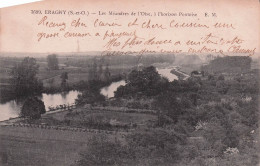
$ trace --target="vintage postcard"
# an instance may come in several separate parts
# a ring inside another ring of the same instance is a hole
[[[146,0],[112,0],[108,1],[94,0],[45,0],[37,2],[1,8],[0,13],[0,166],[105,166],[109,165],[122,166],[231,166],[258,166],[260,149],[259,136],[259,38],[259,26],[260,14],[258,0]]]

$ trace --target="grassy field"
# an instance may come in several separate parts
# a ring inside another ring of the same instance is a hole
[[[67,131],[62,131],[38,129],[29,128],[9,127],[1,127],[0,140],[0,151],[2,160],[0,164],[4,165],[21,166],[43,166],[47,165],[60,166],[68,166],[72,164],[77,158],[77,152],[79,152],[81,147],[85,144],[84,142],[91,135],[79,133],[75,138],[75,134]]]
[[[92,136],[101,134],[103,133],[84,132],[65,130],[60,130],[43,128],[11,126],[0,126],[0,165],[7,166],[11,165],[14,166],[54,166],[69,166],[77,160],[81,151],[86,148],[88,141]],[[99,119],[110,122],[111,121],[122,124],[128,124],[135,123],[139,125],[145,124],[149,121],[155,121],[157,116],[148,114],[136,113],[128,113],[94,110],[90,111],[83,108],[79,108],[71,112],[66,111],[50,114],[45,114],[41,120],[33,122],[35,124],[40,124],[44,123],[49,126],[61,126],[62,123],[58,124],[56,123],[69,119],[73,121],[72,123],[79,123],[85,121],[90,118]],[[106,137],[113,141],[115,137],[120,138],[120,132],[118,133],[110,134],[106,134]]]
[[[86,146],[88,139],[97,134],[88,132],[79,132],[63,130],[48,129],[32,128],[26,127],[0,126],[0,165],[3,166],[65,166],[69,166],[78,159],[78,153]],[[107,137],[113,139],[116,135],[107,135]]]

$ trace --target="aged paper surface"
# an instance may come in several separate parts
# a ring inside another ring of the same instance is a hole
[[[107,1],[95,0],[46,0],[44,1],[10,7],[0,9],[0,165],[175,165],[259,165],[259,130],[258,126],[259,108],[259,0],[215,0],[209,1],[153,0],[134,1],[118,0]]]
[[[253,0],[247,1],[231,1],[227,2],[222,0],[217,2],[205,1],[198,3],[193,2],[169,1],[151,1],[134,2],[114,1],[105,3],[101,1],[79,1],[75,2],[57,1],[49,1],[39,2],[31,4],[1,9],[1,40],[4,41],[1,45],[1,52],[68,52],[103,51],[107,50],[124,52],[129,51],[135,52],[142,51],[168,52],[193,53],[217,53],[221,52],[228,55],[242,53],[245,55],[254,55],[258,52],[259,36],[259,10],[258,2]],[[17,43],[14,48],[13,42]],[[113,38],[118,38],[115,42]],[[79,44],[80,50],[77,49]]]

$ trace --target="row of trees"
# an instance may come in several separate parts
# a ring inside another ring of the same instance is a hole
[[[90,66],[89,73],[89,80],[96,80],[107,81],[111,78],[110,77],[111,74],[110,71],[107,63],[106,67],[104,71],[103,66],[102,64],[99,64],[99,67],[95,61],[94,61],[93,65]]]
[[[47,56],[47,60],[48,68],[51,70],[58,70],[59,68],[57,56],[58,55],[52,54]]]
[[[97,64],[97,59],[101,58],[100,59],[100,62],[101,60],[103,64],[109,64],[112,66],[124,65],[129,66],[135,66],[140,63],[144,64],[146,66],[151,65],[155,63],[173,63],[175,60],[175,56],[171,54],[166,54],[162,55],[150,55],[138,56],[134,55],[120,56],[116,55],[106,56],[102,56],[97,58],[97,56],[91,56],[91,55],[83,57],[72,58],[68,58],[66,64],[73,66],[86,68],[87,67],[88,67],[96,62]],[[182,56],[179,57],[183,57],[183,54]]]
[[[206,72],[207,73],[212,73],[233,72],[233,73],[249,71],[251,67],[252,60],[251,57],[247,56],[227,56],[223,57],[218,57],[214,59],[207,65],[201,67],[201,70]]]

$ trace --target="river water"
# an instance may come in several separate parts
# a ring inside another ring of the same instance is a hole
[[[110,98],[114,97],[114,93],[117,89],[119,86],[124,86],[126,84],[125,80],[121,80],[121,81],[111,83],[109,86],[105,87],[102,88],[100,93],[105,96],[105,97]]]
[[[75,91],[73,90],[66,93],[48,94],[43,93],[40,97],[44,103],[45,105],[46,111],[49,111],[48,107],[55,107],[58,105],[64,105],[62,104],[70,105],[75,103],[75,100],[80,93],[79,91]],[[14,118],[19,116],[20,110],[24,102],[24,100],[12,100],[3,104],[0,104],[0,121],[6,120],[10,118]],[[109,85],[109,86],[101,88],[101,89],[100,93],[108,98],[110,98],[114,97],[114,93],[117,89],[119,86],[123,86],[126,84],[125,80],[121,80],[121,81],[114,82]],[[167,78],[168,78],[169,82],[174,80],[179,78],[178,77],[170,72],[172,70],[172,66],[171,68],[157,68],[158,73],[163,76]]]
[[[170,82],[174,80],[178,80],[178,77],[175,75],[171,73],[171,70],[174,68],[157,68],[158,73],[162,76],[168,78],[168,79]]]
[[[39,98],[44,102],[46,111],[49,111],[48,107],[52,106],[53,107],[54,107],[58,105],[62,105],[64,104],[68,105],[74,104],[75,100],[80,92],[78,91],[70,91],[66,93],[48,94],[43,93]],[[24,102],[24,100],[12,100],[3,104],[0,104],[0,121],[6,120],[10,118],[13,118],[18,117],[22,106]]]

